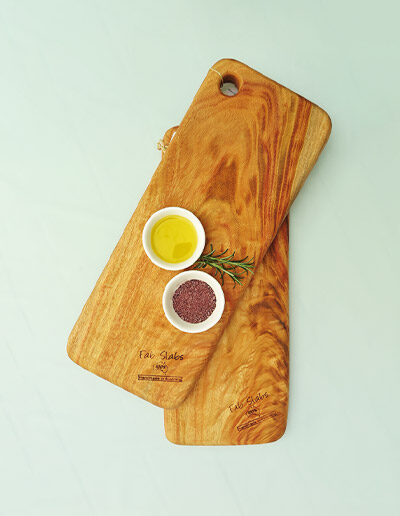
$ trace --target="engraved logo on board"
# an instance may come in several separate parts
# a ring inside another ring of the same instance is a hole
[[[271,417],[275,417],[278,415],[275,411],[266,414],[262,413],[261,407],[269,396],[268,391],[263,392],[259,392],[255,395],[250,395],[243,399],[231,404],[228,408],[231,413],[236,413],[238,411],[248,418],[248,420],[238,425],[236,430],[241,431],[250,428]]]
[[[143,349],[139,351],[139,359],[146,361],[151,361],[157,358],[159,361],[153,365],[154,373],[150,374],[138,374],[138,381],[178,382],[178,383],[183,381],[183,377],[178,375],[167,375],[169,368],[167,361],[175,363],[184,359],[183,355],[178,353],[165,350],[157,354],[150,350],[145,350]]]
[[[153,365],[154,369],[158,372],[163,372],[161,373],[166,374],[168,370],[168,365],[165,363],[167,362],[161,362]]]

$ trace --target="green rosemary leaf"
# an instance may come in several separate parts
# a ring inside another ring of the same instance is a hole
[[[231,254],[227,254],[229,250],[228,248],[221,252],[217,253],[212,244],[210,244],[210,250],[208,253],[202,254],[194,265],[194,268],[201,268],[210,267],[214,270],[212,272],[215,277],[220,276],[221,284],[224,285],[225,274],[234,281],[234,288],[237,284],[242,285],[242,281],[249,272],[253,274],[254,264],[255,266],[254,257],[248,261],[248,255],[240,259],[235,259],[235,250]]]

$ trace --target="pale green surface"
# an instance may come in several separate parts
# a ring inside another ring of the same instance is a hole
[[[270,514],[274,516],[399,515],[399,502],[399,236],[399,11],[396,2],[357,1],[247,2],[177,2],[0,0],[0,211],[1,215],[0,456],[0,514],[5,516],[162,515],[230,515]],[[180,121],[210,65],[224,56],[239,59],[323,106],[333,118],[333,134],[318,164],[296,202],[291,215],[291,400],[288,430],[283,440],[271,445],[231,448],[190,448],[173,446],[164,439],[162,411],[78,368],[65,357],[66,337],[161,157],[154,145],[166,129]]]

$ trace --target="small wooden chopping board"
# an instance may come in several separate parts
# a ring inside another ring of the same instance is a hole
[[[165,409],[164,422],[166,436],[172,443],[186,445],[219,445],[260,444],[278,440],[285,431],[288,411],[289,369],[289,302],[288,277],[289,224],[286,218],[247,289],[242,297],[219,342],[217,349],[188,397],[177,409]],[[178,126],[174,126],[165,133],[160,147],[164,154]]]
[[[262,260],[279,227],[328,138],[331,126],[329,116],[319,107],[243,64],[232,60],[221,60],[213,66],[223,76],[233,80],[239,87],[238,95],[227,97],[219,90],[220,76],[213,71],[209,71],[195,98],[99,279],[71,333],[68,343],[68,355],[79,365],[139,396],[163,408],[175,408],[186,398],[211,355],[245,287],[234,289],[228,282],[224,288],[226,302],[224,315],[218,324],[206,332],[197,334],[184,334],[169,324],[164,316],[161,301],[164,287],[174,274],[156,267],[149,261],[142,248],[141,235],[145,223],[152,213],[165,206],[179,206],[190,210],[201,220],[207,235],[206,250],[211,242],[217,250],[228,248],[241,256],[254,256],[256,265]],[[165,362],[168,369],[160,372]]]

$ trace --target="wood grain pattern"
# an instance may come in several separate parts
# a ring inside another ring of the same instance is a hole
[[[137,395],[164,408],[176,408],[187,396],[211,355],[245,287],[234,289],[230,283],[225,284],[226,309],[219,323],[207,332],[196,334],[184,334],[170,325],[164,316],[161,303],[163,288],[174,274],[156,267],[147,259],[141,244],[141,232],[146,221],[153,212],[165,206],[180,206],[195,212],[205,227],[208,243],[212,242],[217,249],[231,248],[241,255],[254,256],[257,265],[264,256],[297,193],[329,137],[331,125],[328,115],[319,107],[241,63],[231,60],[221,60],[213,66],[223,74],[234,77],[240,92],[234,97],[225,97],[219,90],[220,78],[215,72],[209,71],[106,266],[73,329],[68,342],[68,355],[79,365]],[[165,353],[169,356],[183,355],[183,360],[167,359],[168,375],[157,372]]]
[[[230,445],[267,443],[279,439],[285,432],[288,406],[289,370],[289,315],[288,280],[288,221],[286,218],[237,307],[219,342],[216,350],[189,396],[178,408],[164,411],[164,424],[167,438],[174,443],[188,445]]]

